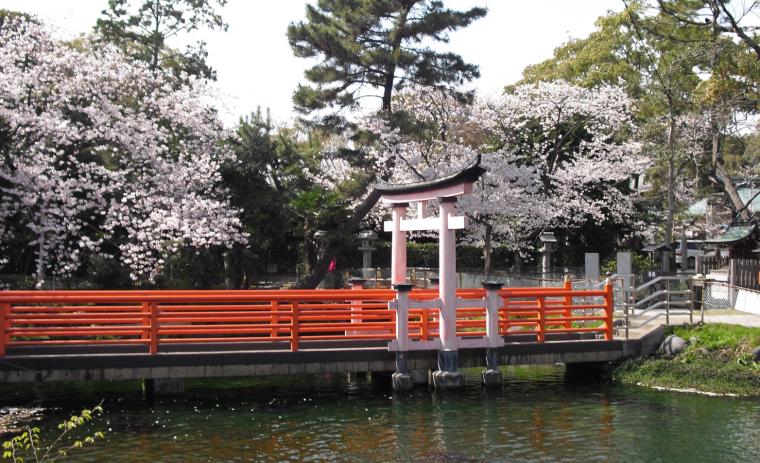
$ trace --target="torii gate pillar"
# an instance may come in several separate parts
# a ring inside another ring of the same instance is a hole
[[[391,267],[391,282],[393,285],[406,283],[407,259],[407,255],[406,232],[401,230],[401,222],[405,214],[409,203],[401,202],[392,204],[392,228]]]
[[[441,301],[441,313],[439,328],[442,350],[457,350],[456,323],[456,248],[455,231],[449,225],[449,218],[453,216],[454,207],[457,199],[456,196],[440,198],[439,254],[439,297]]]

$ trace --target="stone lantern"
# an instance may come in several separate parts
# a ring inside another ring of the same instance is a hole
[[[557,239],[553,232],[548,232],[544,231],[539,237],[539,240],[543,246],[539,249],[542,255],[542,274],[548,274],[551,270],[551,253],[557,249]]]
[[[363,260],[362,261],[362,268],[367,269],[372,268],[372,252],[378,249],[373,245],[378,238],[377,233],[372,230],[364,230],[359,233],[358,237],[361,243],[357,250],[362,251]]]

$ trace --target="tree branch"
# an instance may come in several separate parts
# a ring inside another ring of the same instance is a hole
[[[728,19],[730,23],[734,33],[742,39],[757,55],[760,60],[760,45],[753,39],[746,34],[742,27],[739,26],[737,22],[733,16],[728,10],[726,5],[721,2],[717,2],[721,9]]]
[[[318,261],[314,266],[310,274],[306,276],[297,283],[293,288],[300,289],[314,289],[324,279],[330,264],[334,257],[350,243],[344,236],[353,234],[358,228],[364,218],[374,206],[380,198],[381,194],[373,188],[368,196],[357,206],[353,214],[346,222],[341,229],[340,236],[333,235],[318,256]]]

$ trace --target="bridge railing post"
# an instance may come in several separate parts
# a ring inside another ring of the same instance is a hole
[[[300,311],[298,302],[294,301],[291,304],[291,341],[290,339],[291,347],[291,351],[297,351],[299,347],[299,319]]]
[[[7,331],[8,333],[8,326],[10,311],[10,303],[2,303],[0,306],[0,357],[4,357],[6,354],[6,347],[8,340]]]
[[[499,311],[505,302],[499,296],[499,291],[503,284],[496,282],[487,281],[482,283],[486,293],[484,298],[486,309],[486,330],[487,344],[489,348],[494,347],[500,347],[504,345],[504,341],[499,332]]]
[[[158,330],[159,326],[158,311],[158,307],[156,302],[149,302],[148,304],[150,315],[150,344],[149,351],[150,355],[155,355],[158,351]]]
[[[393,287],[397,292],[396,299],[389,303],[389,308],[396,309],[396,321],[395,325],[397,350],[396,351],[395,365],[396,369],[392,376],[392,382],[394,390],[410,390],[413,386],[413,382],[407,364],[407,358],[410,342],[408,329],[409,315],[409,311],[411,304],[409,296],[412,289],[413,285],[404,283],[402,284],[394,284]]]
[[[429,340],[429,336],[430,326],[429,322],[430,316],[430,309],[426,308],[422,308],[420,312],[421,313],[420,318],[421,325],[420,326],[420,340],[425,341]]]
[[[604,289],[605,295],[604,294],[605,318],[606,327],[605,334],[605,340],[609,341],[613,340],[614,310],[614,304],[613,285],[610,279],[608,278],[605,283]]]
[[[546,315],[545,310],[545,296],[538,296],[537,323],[538,327],[537,340],[539,342],[545,342],[545,319]]]
[[[666,322],[666,326],[670,326],[670,316],[671,294],[671,280],[667,278],[666,282],[665,297],[665,310]]]
[[[567,329],[572,328],[572,321],[567,320],[572,317],[572,308],[573,298],[570,294],[564,297],[564,306],[563,316],[566,320],[563,322],[563,327]],[[566,274],[564,278],[563,286],[564,290],[568,291],[572,291],[572,283],[568,274]]]
[[[273,300],[271,303],[271,320],[270,322],[271,326],[271,330],[270,337],[274,338],[278,337],[279,333],[278,327],[279,321],[279,301]]]
[[[149,302],[142,302],[141,307],[141,312],[142,316],[141,323],[141,339],[145,341],[150,345],[151,333],[151,308]]]
[[[504,301],[498,294],[503,284],[496,282],[486,281],[482,283],[486,293],[484,299],[486,310],[486,336],[487,340],[486,353],[486,368],[482,373],[482,384],[487,387],[499,387],[501,384],[501,373],[499,366],[498,348],[504,345],[504,340],[499,331],[499,310],[504,305]]]
[[[360,327],[364,322],[362,300],[350,300],[351,308],[350,307],[351,315],[351,324],[358,324]],[[363,290],[366,282],[365,278],[358,278],[354,277],[349,279],[350,290]],[[364,332],[357,330],[350,330],[346,331],[346,335],[354,335],[361,334]]]

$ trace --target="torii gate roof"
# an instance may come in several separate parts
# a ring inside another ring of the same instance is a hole
[[[479,154],[464,169],[449,175],[419,182],[402,184],[394,184],[379,183],[375,185],[374,189],[382,194],[381,198],[384,202],[395,203],[401,202],[430,200],[438,198],[459,196],[470,192],[473,184],[486,170],[480,166],[481,158]]]

